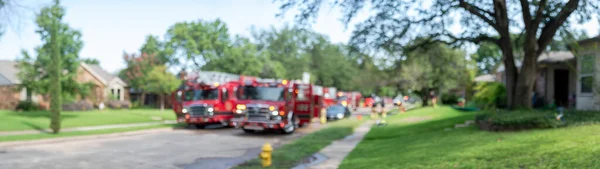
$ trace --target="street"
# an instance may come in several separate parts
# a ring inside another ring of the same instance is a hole
[[[117,169],[127,169],[138,168],[142,169],[155,168],[218,169],[229,168],[238,164],[256,157],[264,143],[268,142],[276,146],[296,139],[319,128],[320,124],[312,124],[307,128],[303,128],[291,135],[283,135],[263,133],[259,134],[245,134],[241,130],[229,128],[213,129],[157,129],[151,132],[126,136],[69,141],[65,141],[54,143],[47,143],[20,145],[0,145],[0,168],[27,169],[39,168],[54,169],[102,169],[106,168]]]

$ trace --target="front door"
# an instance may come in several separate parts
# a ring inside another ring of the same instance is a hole
[[[567,107],[568,106],[569,90],[569,71],[567,70],[554,70],[554,97],[556,105],[559,106]]]

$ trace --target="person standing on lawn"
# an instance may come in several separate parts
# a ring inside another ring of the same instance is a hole
[[[436,108],[437,106],[437,96],[436,96],[434,91],[432,90],[431,89],[430,94],[431,102],[433,107]]]

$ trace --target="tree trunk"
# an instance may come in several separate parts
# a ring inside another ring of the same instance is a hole
[[[60,114],[62,106],[62,96],[61,98],[62,88],[60,79],[62,67],[61,64],[60,48],[58,40],[59,26],[56,20],[57,19],[53,19],[53,25],[50,32],[50,43],[52,51],[51,56],[52,63],[51,70],[49,70],[50,80],[51,83],[50,88],[51,103],[50,106],[50,127],[53,133],[58,133],[61,127],[61,123]]]
[[[520,71],[515,88],[515,97],[513,101],[513,108],[532,108],[532,95],[533,87],[535,82],[537,63],[537,55],[538,48],[535,36],[529,36],[526,34],[527,39],[525,40],[524,52],[525,50],[523,64]]]
[[[146,93],[147,92],[143,91],[142,90],[141,95],[139,99],[139,102],[140,106],[144,106],[145,105],[145,101]]]
[[[511,109],[514,105],[513,103],[515,99],[515,88],[517,81],[518,73],[517,69],[515,65],[513,50],[512,43],[511,44],[510,34],[506,31],[504,36],[501,36],[499,44],[503,55],[503,60],[505,68],[504,72],[505,76],[505,83],[507,98],[507,108]]]
[[[428,89],[424,89],[425,91],[424,90],[422,94],[421,92],[422,100],[422,107],[426,107],[428,104],[429,98],[429,94],[430,90]]]
[[[159,94],[160,100],[160,110],[163,111],[164,111],[164,94]]]

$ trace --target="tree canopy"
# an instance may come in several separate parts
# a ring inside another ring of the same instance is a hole
[[[213,21],[206,21],[200,20],[193,22],[183,22],[177,23],[168,30],[166,34],[166,51],[170,56],[171,62],[176,65],[181,65],[185,67],[191,63],[197,70],[203,66],[209,61],[223,56],[226,49],[231,42],[230,36],[226,24],[220,20]]]
[[[511,1],[501,0],[489,1],[467,0],[441,0],[425,1],[403,0],[382,0],[378,1],[354,0],[352,1],[336,1],[330,5],[341,8],[344,14],[341,19],[346,23],[350,22],[364,9],[368,10],[370,15],[367,19],[357,24],[350,43],[361,48],[374,48],[393,54],[401,53],[407,43],[411,42],[418,37],[426,37],[429,41],[422,41],[423,45],[439,42],[456,45],[467,43],[479,44],[485,42],[496,45],[502,52],[502,56],[506,69],[506,75],[507,95],[509,107],[531,107],[531,94],[535,77],[536,61],[538,56],[548,49],[557,32],[566,28],[562,25],[568,25],[587,22],[594,16],[599,14],[600,1],[590,0],[568,0],[560,1],[538,0],[515,0]],[[282,2],[281,9],[283,13],[291,9],[299,9],[300,13],[296,16],[298,23],[308,25],[315,19],[325,1],[317,0],[278,0]],[[518,72],[515,63],[515,53],[523,53],[521,72]],[[456,22],[462,26],[460,33],[453,33],[452,29]],[[524,41],[522,49],[514,49],[513,44],[520,40]],[[517,34],[520,38],[512,39],[512,34]]]
[[[50,94],[51,87],[57,83],[51,80],[53,66],[55,66],[55,60],[60,62],[59,72],[61,72],[60,82],[62,91],[62,98],[68,101],[73,101],[77,95],[86,96],[92,84],[87,83],[81,84],[76,81],[77,72],[79,68],[79,63],[89,59],[80,59],[79,53],[83,46],[80,31],[74,30],[67,24],[62,21],[65,11],[62,7],[57,4],[53,6],[43,8],[36,18],[36,23],[38,26],[36,32],[40,35],[43,45],[35,48],[36,57],[23,50],[21,56],[17,59],[19,70],[18,75],[22,82],[22,88],[26,88],[31,92],[43,94]],[[57,54],[61,57],[57,60],[53,55]]]
[[[50,96],[50,127],[54,133],[59,133],[61,126],[61,120],[60,115],[63,100],[72,101],[78,96],[84,97],[89,94],[89,90],[93,84],[89,83],[80,84],[75,80],[81,60],[79,57],[79,53],[83,45],[80,32],[72,29],[68,25],[62,21],[65,14],[65,10],[57,0],[50,6],[44,7],[37,15],[35,20],[38,27],[36,31],[41,37],[43,45],[35,48],[38,57],[33,57],[24,50],[22,52],[22,56],[18,60],[19,71],[18,76],[21,81],[21,88],[26,88],[29,93],[34,92]]]
[[[153,93],[158,94],[160,98],[160,106],[161,110],[164,110],[164,99],[166,94],[170,93],[178,88],[181,82],[181,81],[167,71],[165,66],[154,66],[145,79],[146,85],[143,86],[143,90]]]
[[[300,79],[303,72],[310,72],[313,82],[318,85],[337,87],[342,90],[362,90],[366,85],[355,85],[353,80],[363,78],[355,75],[360,71],[358,59],[364,59],[370,56],[354,57],[349,46],[342,44],[334,44],[325,36],[309,30],[288,26],[278,29],[253,30],[252,37],[231,36],[227,29],[227,25],[219,20],[195,22],[183,22],[174,24],[166,33],[165,39],[161,41],[154,35],[147,36],[146,41],[140,49],[141,56],[126,55],[125,60],[128,66],[121,72],[121,76],[134,88],[143,90],[147,84],[148,71],[157,66],[167,66],[171,68],[194,71],[199,70],[216,71],[268,78]]]

